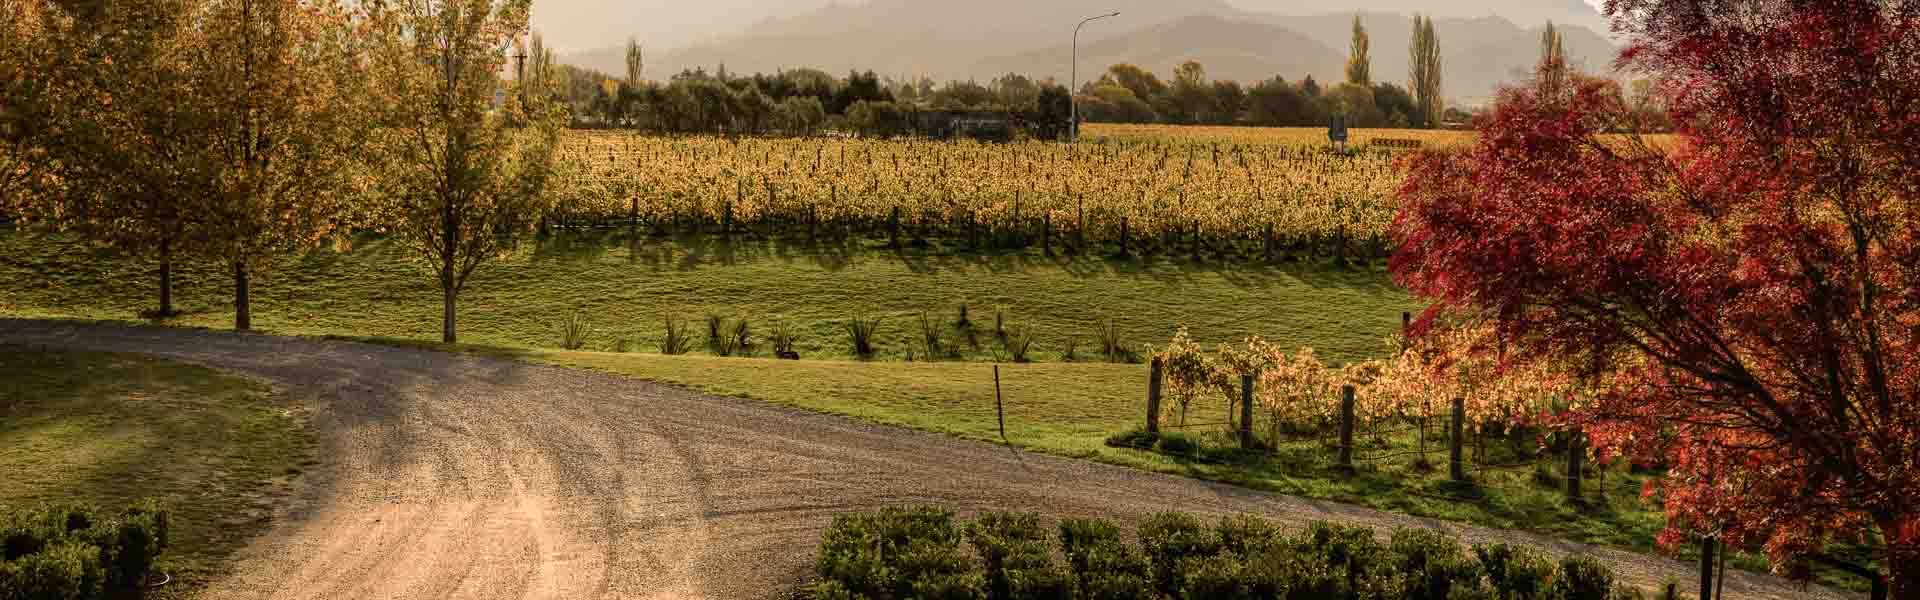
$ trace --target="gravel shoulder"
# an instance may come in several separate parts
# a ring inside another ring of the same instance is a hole
[[[1004,509],[1037,511],[1052,517],[1099,516],[1132,523],[1158,511],[1181,510],[1202,514],[1255,513],[1292,525],[1325,520],[1380,528],[1421,527],[1447,531],[1470,542],[1505,541],[1533,545],[1551,554],[1582,553],[1606,561],[1625,579],[1651,589],[1668,580],[1693,581],[1693,567],[1670,559],[1298,498],[1057,457],[696,392],[611,375],[455,354],[344,342],[195,330],[0,320],[0,339],[9,343],[144,354],[204,365],[266,380],[311,407],[323,467],[311,471],[271,530],[241,552],[232,578],[211,584],[206,598],[348,599],[371,598],[760,598],[780,596],[807,577],[818,534],[837,513],[901,504],[940,504],[964,513]],[[1842,598],[1850,596],[1752,573],[1730,572],[1727,598]]]

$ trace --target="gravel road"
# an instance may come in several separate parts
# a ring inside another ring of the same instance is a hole
[[[1067,459],[678,389],[611,375],[437,352],[351,343],[222,332],[0,320],[0,343],[138,353],[195,363],[266,380],[311,407],[324,465],[311,471],[270,531],[241,552],[234,577],[211,584],[207,598],[285,599],[760,598],[779,596],[806,579],[818,534],[837,513],[901,504],[937,503],[965,513],[994,509],[1035,510],[1051,516],[1104,516],[1132,523],[1157,511],[1177,509],[1206,514],[1249,511],[1291,524],[1324,520],[1382,528],[1423,527],[1445,530],[1472,542],[1502,540],[1533,545],[1553,554],[1582,553],[1602,558],[1628,580],[1651,588],[1671,577],[1693,582],[1690,566],[1662,558],[1284,496]],[[1769,576],[1735,572],[1726,585],[1727,598],[1842,598],[1831,590],[1801,588]]]

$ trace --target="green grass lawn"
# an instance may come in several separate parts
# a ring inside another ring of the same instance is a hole
[[[0,471],[0,508],[30,508],[47,503],[85,502],[116,510],[134,500],[153,499],[172,514],[170,548],[163,554],[160,568],[174,576],[176,584],[164,588],[163,597],[185,597],[221,571],[223,560],[266,525],[273,506],[286,494],[287,484],[310,464],[311,449],[302,414],[261,384],[199,367],[135,356],[0,345]]]
[[[612,234],[561,236],[542,245],[529,241],[508,259],[481,268],[460,300],[461,341],[521,347],[559,347],[562,317],[578,312],[593,326],[589,349],[612,349],[623,337],[635,349],[657,350],[668,315],[699,325],[709,313],[746,320],[762,335],[783,320],[797,333],[797,350],[808,358],[848,357],[844,321],[857,316],[884,318],[879,337],[883,357],[900,358],[917,343],[919,312],[950,323],[965,303],[973,322],[990,332],[997,311],[1013,326],[1032,329],[1035,359],[1056,360],[1073,344],[1081,357],[1099,352],[1098,325],[1111,318],[1128,345],[1163,344],[1183,324],[1203,343],[1235,342],[1254,334],[1291,346],[1313,346],[1332,361],[1351,361],[1377,355],[1413,300],[1376,267],[1344,271],[1297,265],[1196,265],[1184,259],[1111,261],[1097,258],[1046,258],[1036,251],[981,255],[940,247],[887,252],[879,241],[863,241],[812,250],[777,242],[719,243],[712,237],[683,240],[647,239],[636,249]],[[350,252],[322,251],[255,275],[253,316],[256,329],[287,334],[344,334],[438,341],[441,305],[435,281],[396,246],[381,239],[361,239]],[[151,257],[128,257],[63,237],[44,237],[0,230],[0,279],[14,283],[0,289],[0,312],[16,315],[133,321],[157,307],[157,271]],[[168,323],[222,328],[232,326],[231,267],[192,261],[176,267],[176,307],[189,313]],[[984,338],[978,352],[966,347],[968,359],[990,359],[994,344]]]

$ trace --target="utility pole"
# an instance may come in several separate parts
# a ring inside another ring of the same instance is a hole
[[[1075,29],[1072,45],[1072,64],[1070,68],[1070,77],[1069,92],[1071,117],[1070,128],[1070,142],[1078,142],[1079,122],[1077,111],[1077,63],[1077,41],[1080,31],[1086,24],[1095,20],[1118,16],[1119,12],[1112,13],[1089,18],[1082,21]]]

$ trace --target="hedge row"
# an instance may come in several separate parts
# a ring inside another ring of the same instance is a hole
[[[1034,514],[988,513],[960,528],[949,511],[933,508],[893,509],[837,517],[822,539],[814,583],[806,591],[816,600],[892,599],[961,600],[1087,599],[1092,600],[1225,599],[1242,600],[1620,600],[1640,598],[1638,591],[1614,585],[1610,571],[1590,558],[1570,557],[1556,564],[1527,548],[1496,544],[1466,548],[1453,538],[1429,530],[1399,529],[1384,546],[1368,528],[1316,523],[1292,536],[1262,518],[1232,516],[1211,527],[1188,514],[1168,513],[1153,516],[1137,530],[1138,544],[1126,543],[1119,528],[1108,521],[1068,519],[1060,523],[1055,537]],[[1055,541],[1065,564],[1055,561]]]
[[[54,506],[20,512],[0,511],[0,600],[92,600],[139,588],[167,544],[168,515],[148,503],[110,515],[87,506]]]

